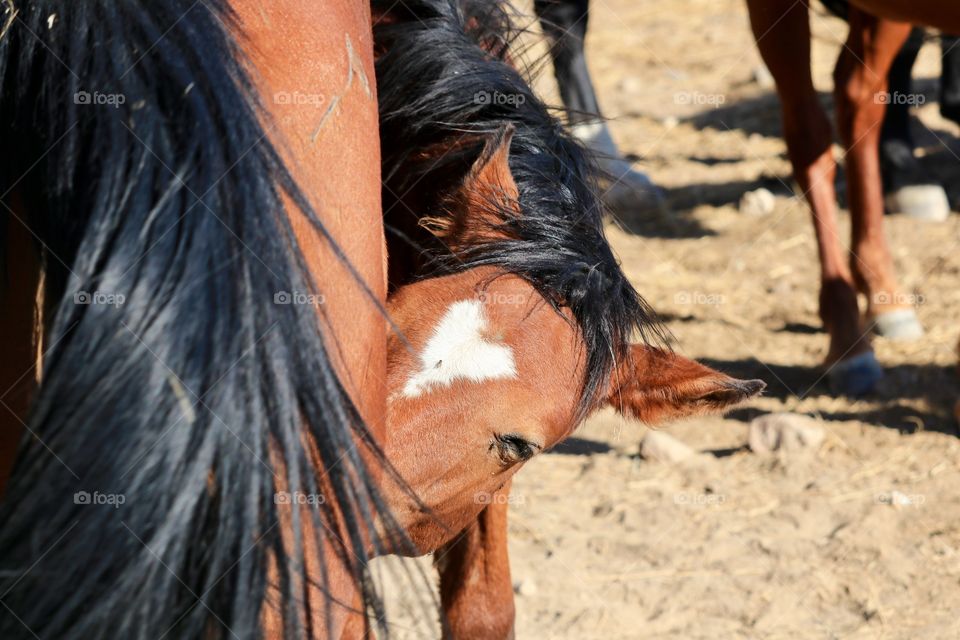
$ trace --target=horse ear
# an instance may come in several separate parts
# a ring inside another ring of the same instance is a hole
[[[471,169],[464,183],[464,192],[471,198],[493,199],[500,204],[514,205],[519,199],[518,188],[509,167],[510,147],[515,129],[513,124],[508,124],[500,129],[488,139],[482,153]]]
[[[623,414],[650,424],[658,423],[668,419],[707,413],[718,413],[762,391],[766,385],[762,380],[738,380],[691,360],[665,350],[635,344],[631,346],[628,359],[612,373],[611,392],[604,401]]]
[[[482,152],[469,171],[460,186],[446,204],[447,214],[439,216],[426,216],[420,219],[419,224],[444,242],[451,250],[456,251],[488,241],[502,238],[503,234],[500,227],[504,221],[504,211],[511,211],[519,214],[519,191],[509,167],[510,147],[515,127],[510,123],[487,139]]]

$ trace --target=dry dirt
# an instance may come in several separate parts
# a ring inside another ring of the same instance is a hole
[[[943,223],[922,223],[896,217],[887,218],[903,288],[916,295],[927,336],[908,345],[876,339],[876,351],[888,374],[878,394],[858,401],[831,397],[818,365],[827,345],[816,311],[818,276],[815,245],[806,205],[793,197],[775,95],[754,77],[759,64],[742,0],[594,0],[588,44],[589,61],[616,140],[668,191],[673,213],[647,221],[629,233],[611,224],[609,237],[636,286],[667,320],[678,350],[734,374],[767,380],[767,395],[721,418],[691,420],[669,427],[671,434],[710,456],[703,463],[672,466],[642,461],[636,453],[645,428],[610,413],[593,417],[568,443],[531,461],[516,477],[510,527],[518,638],[960,638],[960,445],[951,408],[960,391],[956,373],[960,302],[960,216]],[[921,55],[917,86],[927,99],[914,126],[929,168],[952,184],[954,211],[960,198],[960,130],[939,117],[935,101],[939,65],[938,46],[928,43]],[[798,412],[820,418],[829,435],[819,451],[761,457],[744,449],[748,421],[774,410]],[[813,18],[815,82],[829,104],[831,68],[847,26],[819,13]],[[438,637],[435,615],[411,604],[412,593],[392,588],[392,622],[398,638]],[[763,186],[777,194],[775,212],[754,219],[737,212],[742,193]],[[556,95],[549,76],[537,84],[549,99]],[[892,490],[909,497],[910,505],[890,505]]]

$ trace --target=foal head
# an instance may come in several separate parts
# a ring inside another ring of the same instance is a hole
[[[552,303],[527,280],[496,266],[482,266],[401,286],[387,304],[399,333],[391,336],[388,346],[388,458],[423,504],[395,495],[398,518],[420,553],[435,549],[465,527],[485,506],[489,496],[499,489],[528,459],[560,442],[591,412],[609,404],[624,414],[649,423],[692,414],[718,411],[759,392],[765,386],[759,381],[740,381],[667,351],[636,342],[614,352],[615,360],[597,384],[583,328],[569,307]],[[500,222],[504,214],[521,216],[518,190],[509,168],[510,130],[494,137],[440,215],[421,220],[456,256],[489,242],[509,241]]]
[[[588,157],[547,109],[509,59],[508,46],[514,36],[505,5],[496,2],[433,0],[373,0],[376,41],[384,206],[393,297],[388,305],[402,336],[389,342],[387,456],[423,502],[415,505],[405,494],[390,503],[420,551],[428,551],[451,537],[482,510],[485,495],[501,487],[526,459],[561,440],[589,412],[608,402],[648,420],[721,406],[759,390],[760,383],[745,386],[667,353],[629,344],[631,339],[659,336],[652,312],[623,273],[603,233],[602,209]]]
[[[625,415],[650,423],[676,417],[721,410],[761,391],[763,382],[737,380],[668,351],[641,344],[631,345],[625,358],[617,364],[604,387],[582,412],[579,397],[585,382],[585,346],[568,312],[557,312],[530,285],[519,278],[487,267],[427,280],[403,288],[391,299],[390,312],[404,336],[392,335],[388,352],[388,457],[429,511],[418,508],[411,500],[401,500],[397,515],[420,552],[433,550],[464,528],[484,508],[490,495],[501,487],[527,460],[559,443],[575,429],[582,416],[609,404]]]

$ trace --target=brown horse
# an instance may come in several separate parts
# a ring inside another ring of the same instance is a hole
[[[811,206],[821,262],[820,314],[831,338],[827,360],[831,380],[839,391],[856,394],[869,391],[882,375],[867,338],[870,330],[896,338],[911,338],[923,333],[907,297],[898,286],[883,226],[883,203],[878,148],[889,68],[910,31],[911,21],[953,30],[960,27],[960,9],[955,4],[926,0],[908,2],[901,0],[853,0],[849,14],[850,32],[835,69],[835,94],[838,126],[846,151],[848,195],[852,220],[852,245],[849,252],[842,248],[837,227],[834,182],[836,164],[831,151],[832,138],[829,121],[819,103],[810,72],[809,3],[786,0],[747,0],[752,26],[761,55],[776,80],[782,111],[784,132],[795,177]],[[856,294],[861,293],[867,298],[867,324],[861,320]]]
[[[625,415],[650,423],[681,416],[720,411],[762,390],[762,381],[739,381],[668,351],[634,343],[584,409],[579,400],[586,383],[587,347],[569,310],[558,311],[526,281],[491,267],[480,267],[456,274],[429,279],[401,287],[390,299],[389,310],[399,332],[390,337],[388,361],[388,458],[407,484],[387,493],[417,553],[438,552],[445,634],[460,638],[507,638],[513,630],[513,594],[507,553],[506,520],[510,478],[527,460],[564,440],[587,414],[609,404]],[[509,168],[509,137],[493,137],[491,148],[471,171],[465,187],[472,195],[495,192],[505,202],[520,203],[520,195]],[[474,240],[479,228],[494,232],[470,214],[470,224],[458,224],[455,217],[444,228],[444,240],[455,250]],[[418,500],[409,497],[411,487]]]
[[[902,0],[852,0],[852,4],[862,9],[880,17],[879,22],[891,21],[889,22],[901,21],[935,27],[953,33],[960,33],[960,7],[955,3],[942,3],[935,0],[920,0],[916,2],[906,2]],[[960,399],[954,407],[955,416],[960,420]]]
[[[370,12],[366,2],[208,1],[58,3],[5,0],[0,5],[0,134],[4,151],[0,175],[0,262],[4,265],[0,299],[4,358],[0,359],[0,475],[7,483],[0,525],[0,635],[7,637],[337,637],[354,602],[375,602],[364,575],[369,554],[387,546],[374,534],[373,522],[393,522],[378,492],[386,406],[385,248],[380,199],[380,162]],[[289,495],[323,496],[322,508],[299,507],[280,498]]]
[[[432,512],[425,512],[419,504],[395,493],[390,502],[401,505],[401,517],[419,553],[442,546],[438,554],[446,636],[506,638],[512,634],[513,608],[506,544],[506,514],[510,477],[525,460],[562,440],[576,425],[583,413],[573,398],[585,385],[582,365],[588,348],[579,341],[568,312],[558,315],[548,301],[525,281],[490,270],[476,270],[401,286],[389,304],[403,337],[392,336],[389,360],[389,456]],[[719,409],[756,391],[760,384],[739,382],[662,351],[636,344],[588,406],[587,412],[607,403],[647,420],[703,410]],[[507,210],[523,199],[510,171],[509,142],[499,141],[470,172],[467,186],[470,193],[495,194]],[[449,220],[430,219],[429,226],[456,253],[472,243],[490,242],[502,225],[475,218],[459,221],[456,208]],[[413,453],[402,443],[418,443]]]
[[[389,359],[388,458],[419,498],[418,503],[399,488],[388,495],[419,554],[437,551],[447,634],[460,638],[507,638],[513,627],[513,594],[507,553],[506,522],[510,478],[527,460],[564,440],[582,420],[576,400],[583,383],[584,346],[568,318],[557,314],[528,283],[484,268],[404,286],[391,300],[390,309],[405,338],[392,336]],[[590,412],[609,404],[625,415],[651,424],[676,417],[721,411],[761,391],[763,382],[736,380],[672,353],[636,343],[590,408]]]

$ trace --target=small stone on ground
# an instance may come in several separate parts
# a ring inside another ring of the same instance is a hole
[[[788,413],[775,413],[761,416],[750,422],[748,440],[749,446],[752,451],[758,453],[768,453],[779,450],[789,451],[818,448],[825,438],[825,432],[822,426],[815,420],[806,416]]]
[[[744,193],[739,202],[739,210],[742,214],[755,217],[761,217],[769,215],[775,210],[776,198],[772,192],[765,188],[760,188],[752,191]]]
[[[651,430],[645,435],[640,444],[640,454],[643,459],[653,461],[668,463],[680,462],[692,458],[697,455],[696,451],[689,446],[664,432]]]

